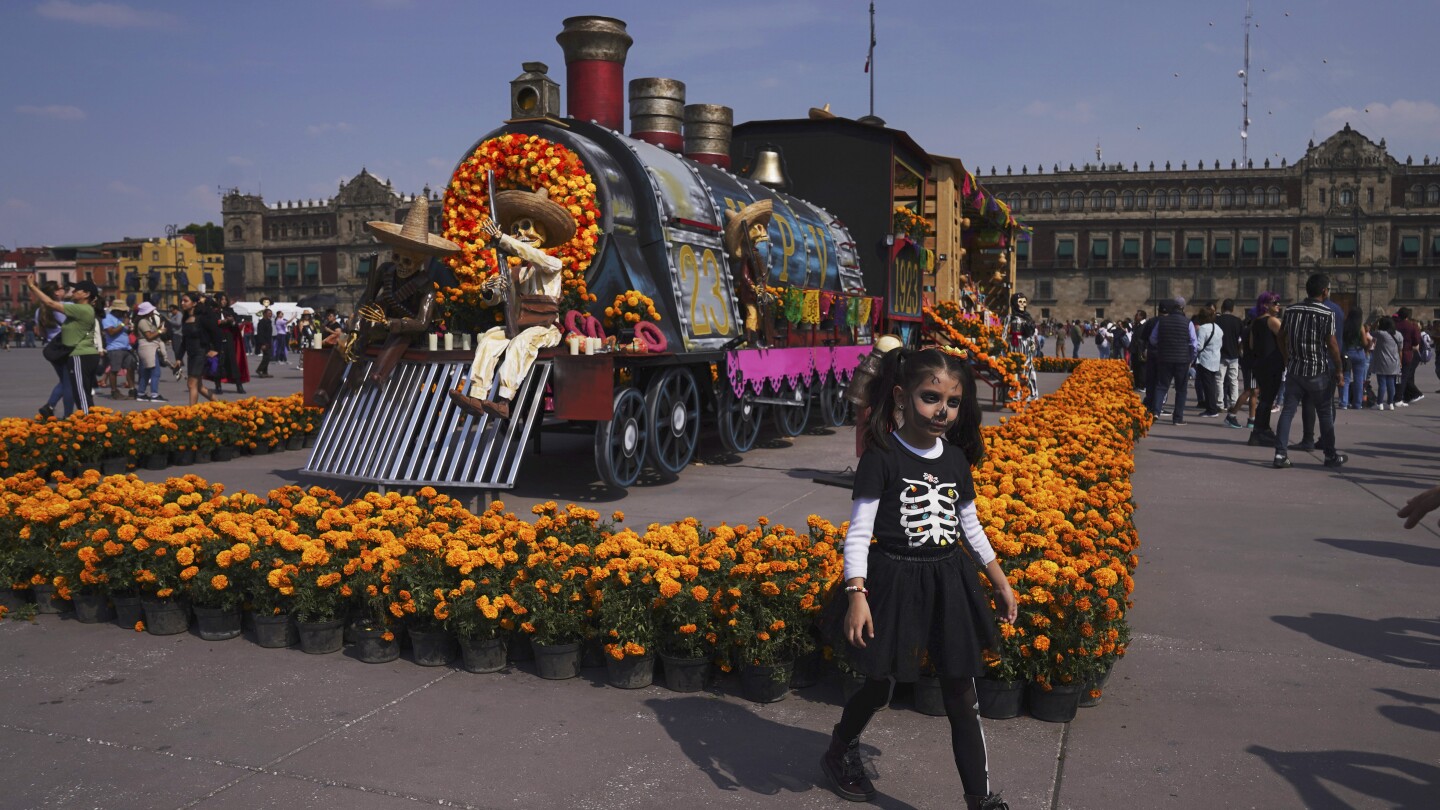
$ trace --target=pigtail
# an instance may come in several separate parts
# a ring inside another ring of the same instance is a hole
[[[882,450],[889,448],[888,436],[896,425],[893,390],[903,377],[903,368],[906,352],[904,348],[896,348],[882,356],[880,373],[871,381],[866,393],[866,400],[869,404],[869,411],[864,421],[861,440],[863,447],[877,447]]]
[[[977,396],[977,384],[972,370],[969,364],[947,353],[947,368],[956,374],[961,381],[962,397],[956,420],[946,435],[946,440],[960,449],[971,466],[979,466],[985,455],[985,448],[981,432],[982,412]]]

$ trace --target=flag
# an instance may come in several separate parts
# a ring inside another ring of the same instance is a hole
[[[867,55],[867,59],[864,68],[864,72],[867,73],[869,72],[871,64],[871,57]]]

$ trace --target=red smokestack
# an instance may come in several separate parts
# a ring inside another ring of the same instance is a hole
[[[563,20],[564,30],[555,38],[564,51],[567,68],[567,105],[569,117],[581,120],[592,120],[605,127],[619,131],[624,131],[624,62],[633,39],[626,32],[626,24],[618,19],[600,16],[577,16]]]

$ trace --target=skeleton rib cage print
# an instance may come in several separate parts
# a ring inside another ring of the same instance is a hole
[[[900,495],[900,523],[906,534],[910,547],[914,548],[928,545],[943,546],[954,543],[959,526],[959,518],[956,506],[959,495],[955,482],[941,483],[937,477],[929,473],[924,473],[922,479],[901,478],[908,485]]]

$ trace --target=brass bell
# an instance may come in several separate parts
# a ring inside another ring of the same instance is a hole
[[[775,189],[781,189],[787,186],[781,162],[781,155],[775,147],[767,145],[760,150],[755,159],[754,168],[748,177],[753,180]]]

